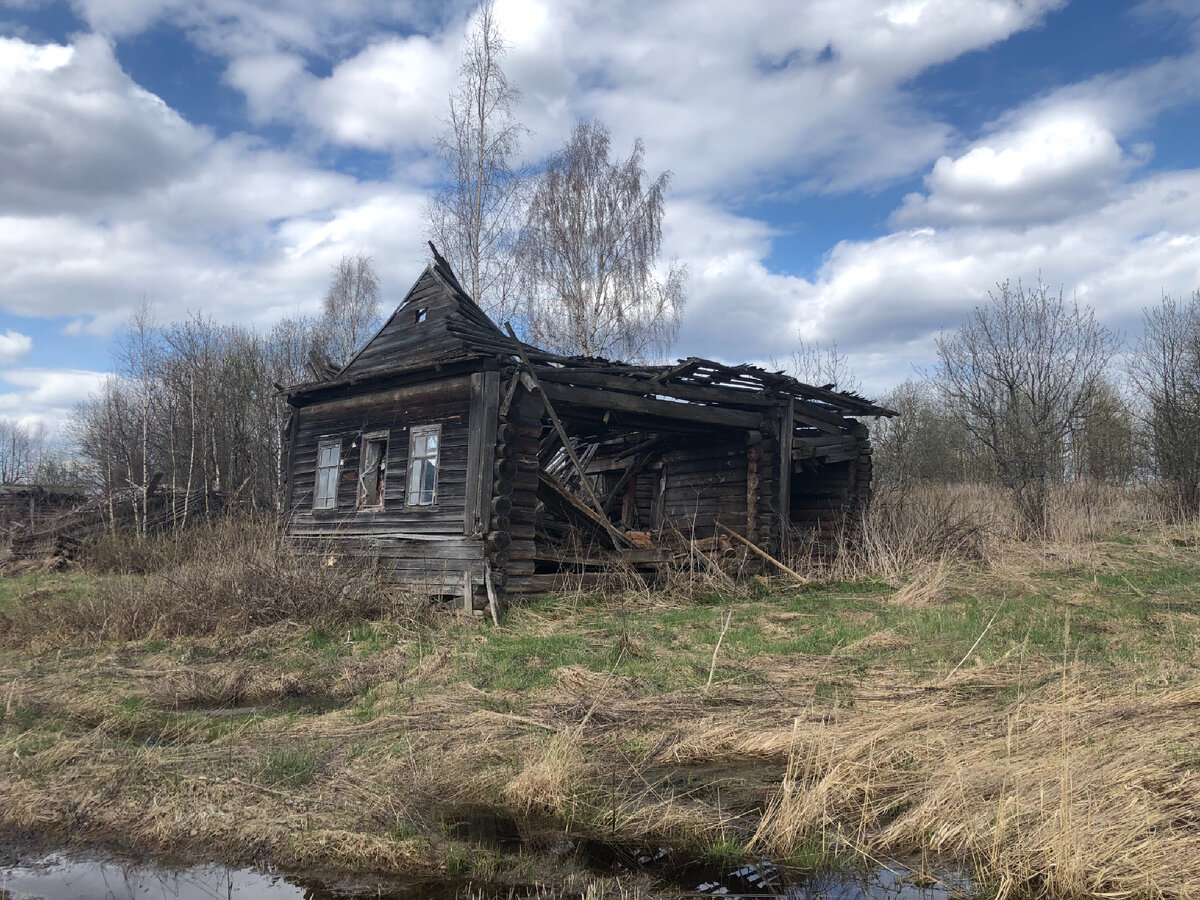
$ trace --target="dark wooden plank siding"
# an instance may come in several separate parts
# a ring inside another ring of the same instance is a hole
[[[451,334],[447,327],[448,317],[454,312],[458,301],[428,270],[417,283],[380,331],[347,366],[343,377],[364,377],[390,370],[401,362],[405,367],[462,354],[463,344],[461,338]],[[425,309],[425,319],[419,323],[415,321],[417,309]]]
[[[431,382],[303,407],[296,411],[297,421],[291,459],[288,533],[294,536],[336,535],[431,534],[462,535],[467,476],[469,376]],[[436,503],[433,507],[407,506],[405,494],[410,427],[437,423],[442,426]],[[363,432],[388,431],[389,437],[383,508],[363,511],[357,508],[357,486]],[[341,440],[342,464],[336,511],[313,511],[312,505],[318,444],[327,437]]]
[[[481,584],[483,576],[484,550],[481,544],[460,535],[444,539],[413,539],[382,536],[370,537],[340,533],[315,537],[300,537],[293,539],[299,552],[319,555],[333,564],[345,557],[366,561],[387,580],[420,593],[461,597],[464,591],[464,581],[469,577],[473,585]]]

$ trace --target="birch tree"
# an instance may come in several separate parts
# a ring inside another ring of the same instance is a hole
[[[338,366],[344,365],[379,327],[381,322],[380,284],[370,255],[360,252],[353,254],[344,254],[333,266],[331,281],[323,299],[318,335],[323,344],[322,348]]]
[[[529,335],[534,342],[560,353],[642,360],[666,354],[677,338],[685,303],[686,268],[673,262],[660,280],[657,270],[661,250],[664,202],[671,175],[665,172],[648,181],[643,165],[644,148],[639,138],[627,159],[610,160],[611,135],[606,126],[596,121],[577,124],[563,150],[551,158],[533,194],[521,243],[522,285],[529,298]]]
[[[787,371],[802,382],[844,392],[857,392],[861,390],[861,384],[855,375],[846,355],[840,352],[836,341],[826,344],[819,341],[809,341],[799,338],[797,348],[790,356]]]
[[[445,167],[445,181],[425,210],[426,225],[431,240],[451,264],[473,299],[499,322],[514,316],[518,306],[515,288],[515,243],[520,227],[525,181],[516,164],[525,129],[517,122],[513,110],[521,94],[507,79],[501,64],[508,48],[497,23],[493,3],[489,0],[482,4],[465,46],[457,86],[450,96],[445,128],[438,141],[438,151]]]

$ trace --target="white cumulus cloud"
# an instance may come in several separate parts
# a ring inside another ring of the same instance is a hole
[[[6,210],[82,210],[163,185],[187,169],[209,140],[157,97],[137,86],[120,68],[109,45],[99,37],[84,36],[71,47],[29,44],[16,38],[0,39],[0,136],[0,205]]]
[[[23,361],[33,349],[33,342],[30,336],[9,329],[0,336],[0,365],[12,365]]]
[[[49,437],[54,437],[75,406],[89,395],[99,390],[109,373],[65,368],[22,368],[16,369],[0,370],[0,380],[16,389],[5,391],[0,388],[0,416],[30,428],[44,426]]]
[[[1103,204],[1114,186],[1120,182],[1132,163],[1111,131],[1086,113],[1068,109],[1045,111],[1017,128],[985,138],[958,157],[942,156],[925,179],[927,194],[910,194],[894,218],[899,223],[960,223],[1005,221],[1024,222],[1046,220]]]

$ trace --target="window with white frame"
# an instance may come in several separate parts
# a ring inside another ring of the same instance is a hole
[[[387,431],[363,434],[360,461],[358,503],[359,507],[366,509],[382,507],[386,476],[389,436]]]
[[[335,509],[337,505],[337,491],[340,474],[341,439],[327,439],[319,442],[317,459],[316,478],[313,501],[313,508],[317,510],[328,509]]]
[[[437,478],[441,425],[426,425],[413,427],[410,432],[407,492],[407,505],[412,506],[433,505],[436,501]]]

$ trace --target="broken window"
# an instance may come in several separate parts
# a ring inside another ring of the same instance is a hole
[[[408,506],[429,505],[435,504],[441,425],[426,425],[411,428],[410,435],[408,474],[407,502]]]
[[[360,460],[358,504],[360,508],[373,508],[382,507],[385,485],[388,449],[388,432],[363,434]]]
[[[340,472],[341,439],[329,439],[319,441],[313,506],[316,510],[335,509],[337,505],[337,489]]]
[[[415,324],[419,324],[425,321],[427,317],[427,308],[422,307],[417,309],[415,312],[414,321]]]

